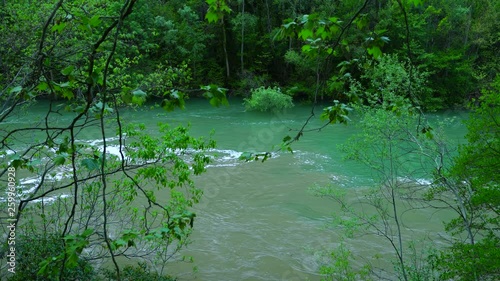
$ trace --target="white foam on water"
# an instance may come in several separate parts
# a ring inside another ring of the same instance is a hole
[[[428,179],[420,178],[414,179],[406,177],[398,177],[397,180],[403,183],[415,183],[422,186],[428,186],[432,184],[433,182],[432,180]]]
[[[222,156],[217,155],[216,159],[219,159],[223,161],[228,160],[240,159],[238,158],[244,153],[238,151],[226,149],[211,149],[207,151],[210,152],[214,152],[217,154],[221,154]]]
[[[61,195],[46,197],[38,199],[31,201],[32,202],[39,203],[43,202],[45,204],[50,204],[59,199],[67,198],[71,197],[71,195],[65,194],[61,194]]]
[[[207,151],[208,156],[212,156],[212,163],[206,166],[207,168],[212,167],[232,167],[245,164],[247,161],[239,159],[244,153],[239,151],[228,149],[211,149]],[[272,152],[269,160],[279,157],[281,155],[278,153]],[[259,154],[263,154],[266,152],[256,152]],[[259,159],[263,159],[260,156]]]
[[[327,155],[322,154],[313,152],[305,152],[300,150],[296,150],[295,152],[294,150],[293,157],[298,160],[294,163],[291,163],[291,165],[295,165],[296,164],[310,166],[314,167],[315,170],[321,171],[325,171],[325,167],[326,163],[327,162],[331,160],[331,157]]]
[[[82,142],[90,144],[92,146],[94,146],[98,144],[103,143],[103,139],[101,138],[102,139],[86,140],[79,140]],[[119,140],[119,137],[117,136],[113,137],[111,137],[105,138],[106,142],[111,142]],[[126,136],[125,133],[122,137],[123,138],[127,137]]]
[[[427,186],[432,184],[433,182],[432,180],[426,179],[417,179],[415,180],[418,184],[423,185],[427,185]]]
[[[212,164],[214,165],[210,164],[205,166],[205,168],[220,167],[233,167],[238,166],[238,163],[233,163],[235,164]]]

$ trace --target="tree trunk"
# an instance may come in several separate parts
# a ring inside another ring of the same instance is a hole
[[[223,38],[223,48],[225,57],[226,71],[226,77],[229,78],[230,74],[229,62],[228,58],[227,47],[227,40],[226,35],[225,22],[223,18],[222,20]]]
[[[244,30],[245,24],[244,26],[245,20],[244,18],[245,14],[245,0],[243,0],[242,3],[242,12],[241,23],[242,27],[241,32],[241,52],[240,56],[241,66],[241,72],[243,75],[244,69]]]

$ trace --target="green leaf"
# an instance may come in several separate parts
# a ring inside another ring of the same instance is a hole
[[[374,57],[372,58],[378,59],[382,54],[382,53],[381,49],[377,46],[375,46],[367,48],[368,54],[372,55]]]
[[[286,28],[284,29],[290,29],[288,28],[293,27],[297,25],[297,23],[293,21],[290,22],[282,25],[282,27]]]
[[[60,83],[55,83],[56,85],[62,88],[65,88],[70,87],[71,83],[67,81],[66,82]]]
[[[13,88],[8,92],[12,94],[16,93],[19,93],[23,88],[22,86],[17,86]]]
[[[303,39],[304,40],[308,39],[309,38],[313,37],[313,31],[309,29],[305,29],[305,28],[303,29],[299,32],[298,37]]]
[[[11,162],[11,166],[17,169],[18,168],[22,167],[25,162],[25,160],[21,159],[16,159]]]
[[[84,238],[86,238],[93,234],[94,230],[91,228],[86,229],[81,235]]]
[[[202,95],[205,97],[209,99],[209,103],[213,106],[218,107],[221,105],[225,105],[225,106],[229,105],[228,101],[226,97],[226,93],[227,89],[219,87],[216,85],[210,84],[212,85],[202,86],[200,87],[201,89],[207,91]]]
[[[132,103],[136,104],[141,105],[146,101],[146,98],[147,94],[143,91],[139,89],[137,89],[132,92]]]
[[[339,22],[339,18],[335,17],[330,17],[329,20],[331,23],[338,23]]]
[[[423,5],[424,1],[425,0],[409,0],[410,4],[411,3],[416,7],[421,6],[419,5]]]
[[[101,20],[100,20],[98,15],[96,15],[91,18],[90,19],[88,22],[89,25],[93,27],[96,27],[100,25],[101,24]]]
[[[37,86],[37,89],[41,91],[44,91],[48,89],[49,87],[48,83],[44,81],[40,82]]]
[[[62,97],[65,98],[67,98],[69,100],[74,98],[74,94],[73,91],[69,90],[64,90],[62,93]]]
[[[62,74],[66,76],[72,73],[74,69],[74,67],[75,66],[71,65],[69,66],[68,66],[61,71]]]
[[[64,22],[60,22],[60,23],[53,26],[51,30],[53,32],[57,31],[57,32],[61,33],[64,29],[66,27],[66,23]]]
[[[95,170],[99,170],[100,168],[100,164],[98,160],[96,159],[90,158],[86,158],[88,159],[84,159],[81,161],[81,165],[87,169],[91,171]]]
[[[63,165],[65,163],[66,159],[63,155],[60,155],[55,158],[54,159],[54,164],[57,165]]]
[[[207,19],[209,23],[213,23],[218,21],[219,19],[219,18],[218,14],[212,11],[208,11],[206,15],[205,14],[205,19]]]

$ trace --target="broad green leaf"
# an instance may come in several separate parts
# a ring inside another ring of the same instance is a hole
[[[48,83],[44,81],[40,82],[37,86],[37,89],[41,91],[44,91],[48,89],[49,87]]]
[[[72,73],[74,69],[74,67],[75,66],[71,65],[67,67],[62,70],[61,73],[66,76]]]
[[[367,48],[368,54],[372,55],[375,59],[377,59],[382,55],[382,51],[381,50],[378,46],[375,46]]]
[[[23,88],[22,86],[17,86],[13,88],[9,91],[11,94],[15,93],[19,93]]]
[[[101,24],[101,20],[100,20],[98,15],[94,15],[93,17],[89,19],[88,24],[93,27],[96,27],[100,25]]]
[[[72,90],[71,89],[63,88],[61,92],[61,96],[64,98],[67,98],[69,100],[74,98],[74,94]]]
[[[285,29],[289,29],[288,28],[296,26],[297,23],[293,21],[290,22],[282,25],[282,27],[284,27]]]
[[[221,105],[225,105],[225,106],[229,105],[228,101],[226,97],[226,93],[227,89],[219,87],[216,85],[210,84],[212,85],[202,86],[200,87],[201,89],[207,91],[202,95],[205,97],[209,99],[209,103],[213,106],[217,107]]]
[[[327,33],[329,32],[325,32],[325,28],[324,26],[320,26],[316,31],[316,35],[321,37],[323,39],[327,38],[329,34]]]
[[[87,169],[91,171],[95,170],[99,170],[100,168],[100,164],[98,160],[96,159],[90,158],[86,158],[81,161],[81,165]]]
[[[63,165],[65,163],[66,159],[63,155],[60,155],[55,158],[54,159],[54,164],[57,165]]]
[[[205,19],[207,19],[209,23],[213,23],[218,21],[219,19],[219,17],[217,13],[210,11],[209,10],[205,16]]]
[[[23,159],[16,159],[12,160],[12,161],[10,165],[15,168],[17,169],[18,168],[22,167],[25,162]]]
[[[423,5],[425,0],[407,0],[414,5],[416,7],[421,6],[419,5]]]
[[[86,238],[91,235],[93,234],[94,230],[91,228],[89,228],[85,230],[81,235],[82,237]]]
[[[132,103],[136,104],[141,105],[146,101],[146,97],[148,95],[143,91],[141,89],[137,89],[132,92]]]
[[[67,81],[68,82],[65,82],[58,85],[63,88],[70,87],[71,85],[71,83]]]
[[[302,48],[302,52],[307,53],[311,51],[311,45],[303,45]]]
[[[299,32],[298,37],[303,39],[304,40],[305,40],[312,37],[313,35],[313,31],[309,29],[303,29]]]
[[[66,22],[61,22],[53,26],[51,30],[52,32],[56,31],[60,33],[63,31],[66,26]]]
[[[340,18],[335,17],[331,17],[329,18],[330,22],[334,23],[338,23],[339,19]]]

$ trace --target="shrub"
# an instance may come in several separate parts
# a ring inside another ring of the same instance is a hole
[[[279,111],[284,109],[293,107],[292,97],[281,92],[281,89],[278,87],[268,88],[262,87],[251,90],[251,97],[244,100],[244,104],[247,110],[256,110],[264,112],[272,112]]]
[[[170,276],[158,274],[157,272],[151,271],[150,267],[145,263],[139,263],[134,266],[130,265],[126,266],[121,272],[121,280],[126,281],[146,280],[151,281],[175,281],[176,279]],[[117,280],[116,272],[109,270],[104,269],[104,275],[107,279],[106,280]]]
[[[44,277],[37,274],[40,269],[40,263],[49,257],[55,257],[64,251],[64,247],[63,240],[59,237],[53,234],[48,234],[50,235],[33,237],[19,236],[15,242],[16,252],[16,264],[15,273],[6,279],[12,281],[37,280],[55,280],[55,278],[49,277]],[[97,278],[97,274],[89,262],[80,257],[77,262],[79,264],[74,268],[66,268],[62,277],[62,280],[94,280]]]

